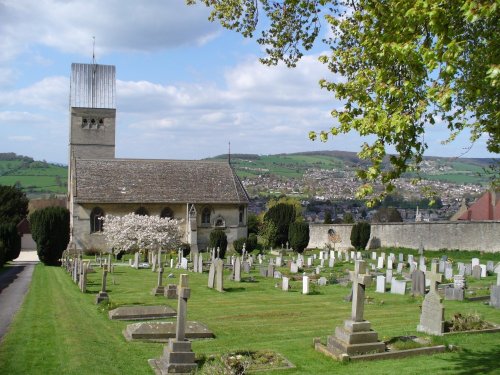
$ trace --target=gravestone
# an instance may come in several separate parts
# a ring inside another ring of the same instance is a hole
[[[421,270],[415,270],[411,275],[411,280],[412,284],[411,287],[411,292],[413,296],[419,295],[424,296],[425,294],[425,273]]]
[[[329,265],[328,263],[329,268],[333,268],[335,263],[335,258],[331,257],[333,258],[329,258]]]
[[[193,272],[198,273],[198,253],[195,253],[193,256]]]
[[[386,279],[388,283],[391,283],[393,278],[393,270],[391,269],[387,269],[386,272]]]
[[[233,269],[233,280],[236,282],[241,282],[241,261],[239,257],[237,257],[234,264]]]
[[[402,253],[398,253],[398,259],[399,263],[403,263],[404,261],[404,254]]]
[[[176,330],[176,322],[172,321],[166,322],[145,322],[129,324],[123,332],[123,334],[127,341],[165,342],[171,339],[175,338]],[[187,321],[185,335],[186,339],[205,339],[214,338],[215,336],[211,330],[209,330],[207,326],[201,323],[194,321]]]
[[[141,255],[137,252],[135,253],[134,254],[134,260],[133,267],[136,269],[140,268],[139,267],[139,255]]]
[[[215,261],[212,261],[210,265],[208,279],[208,288],[214,288],[215,284]]]
[[[109,301],[109,297],[107,292],[106,290],[106,286],[107,270],[103,268],[102,283],[101,291],[97,294],[96,299],[96,304],[98,304],[104,301]]]
[[[390,258],[388,258],[387,261],[387,268],[388,270],[392,270],[393,268],[393,260]]]
[[[377,260],[377,254],[376,252],[372,252],[371,255],[371,259],[373,260]]]
[[[164,286],[162,284],[163,272],[163,268],[159,268],[158,276],[157,285],[154,289],[153,287],[152,294],[155,296],[164,296],[165,292]]]
[[[82,273],[80,274],[79,283],[79,287],[82,293],[86,293],[87,281],[87,264],[85,264],[83,268],[82,266]]]
[[[353,281],[352,290],[352,303],[351,318],[345,321],[343,327],[336,327],[335,332],[335,336],[328,336],[327,341],[327,350],[337,355],[346,355],[350,356],[371,353],[385,352],[385,343],[378,341],[378,334],[371,329],[371,323],[363,319],[364,310],[365,288],[371,281],[371,276],[366,273],[366,266],[364,260],[358,260],[355,264],[355,270],[350,272],[351,280]]]
[[[198,273],[203,273],[203,255],[204,254],[200,253],[198,255],[198,265],[197,269]]]
[[[377,268],[379,269],[383,269],[384,267],[384,258],[380,256],[378,259]]]
[[[402,263],[398,263],[397,267],[397,271],[395,271],[399,274],[401,274],[403,269],[404,264]]]
[[[385,276],[379,275],[376,279],[376,292],[381,293],[385,293],[385,288],[386,280]]]
[[[393,278],[391,282],[391,294],[395,294],[404,295],[406,294],[406,285],[407,281],[405,280],[398,280]]]
[[[158,359],[153,359],[148,361],[150,365],[157,374],[176,373],[192,373],[197,367],[195,360],[195,354],[191,349],[191,343],[185,338],[187,311],[187,301],[190,297],[190,288],[188,288],[188,275],[183,273],[180,277],[180,284],[178,290],[178,312],[175,339],[169,339],[168,344],[165,348],[163,356]]]
[[[426,272],[427,279],[430,280],[430,289],[422,304],[422,309],[420,319],[420,323],[417,327],[417,331],[433,335],[443,335],[444,331],[444,307],[441,302],[442,300],[437,291],[437,286],[442,280],[443,274],[436,272],[436,263],[431,264],[431,271]]]
[[[496,285],[492,285],[491,287],[490,294],[490,306],[500,309],[500,270],[498,266],[497,267],[494,271],[497,272],[497,276]]]
[[[479,266],[481,269],[481,278],[485,278],[487,275],[486,265],[482,264],[479,265]]]
[[[188,259],[183,257],[181,259],[180,268],[186,270],[188,269]]]
[[[283,277],[282,280],[282,290],[284,291],[288,291],[289,289],[289,278],[287,277]]]
[[[445,266],[445,279],[450,280],[453,278],[453,267],[451,263],[447,262]]]
[[[486,270],[489,272],[494,272],[494,262],[492,261],[487,261],[486,266]]]
[[[270,278],[274,277],[274,265],[271,263],[270,262],[267,268],[267,277],[272,277]]]
[[[327,281],[326,277],[321,277],[317,280],[319,281],[317,282],[319,286],[325,286],[327,285]]]
[[[472,258],[471,260],[471,264],[472,268],[475,266],[480,264],[480,262],[479,258]]]
[[[474,265],[472,268],[472,277],[476,279],[481,279],[481,273],[482,271],[480,265]]]
[[[250,262],[246,260],[242,262],[242,264],[243,272],[248,273],[246,274],[250,273]]]
[[[309,295],[309,277],[307,276],[303,276],[303,284],[302,293],[307,295],[308,293]]]
[[[175,284],[168,284],[166,288],[165,287],[164,296],[168,299],[175,299],[178,297],[177,294],[177,285]]]
[[[143,320],[162,319],[176,316],[176,311],[172,308],[168,306],[164,305],[162,306],[123,306],[109,311],[108,315],[110,320]]]
[[[457,274],[458,275],[454,275],[453,280],[454,279],[453,287],[449,287],[445,289],[445,300],[460,300],[460,301],[464,300],[464,293],[466,286],[466,281],[464,276],[463,275]]]
[[[220,259],[216,259],[214,263],[215,263],[215,289],[220,292],[224,292],[223,279],[224,262]]]
[[[290,271],[293,275],[294,274],[298,273],[298,267],[297,263],[293,262],[291,262],[290,265]]]

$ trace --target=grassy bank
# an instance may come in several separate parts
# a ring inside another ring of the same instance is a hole
[[[404,370],[404,374],[419,374],[425,372],[448,374],[493,373],[498,370],[498,356],[500,352],[500,334],[458,334],[434,340],[458,346],[459,350],[438,355],[374,362],[341,364],[313,350],[312,339],[320,336],[323,342],[350,314],[351,304],[343,301],[350,288],[337,285],[318,287],[315,295],[301,295],[301,282],[291,282],[292,290],[286,294],[274,286],[278,280],[262,278],[253,270],[254,282],[225,282],[226,293],[219,293],[206,287],[207,274],[189,274],[192,299],[188,303],[188,319],[203,322],[215,333],[216,339],[193,341],[193,349],[198,356],[240,350],[270,349],[281,353],[295,365],[294,369],[266,372],[270,374],[324,374],[342,372],[353,374],[396,374]],[[35,270],[32,285],[25,302],[0,346],[0,374],[153,374],[147,363],[148,358],[160,357],[164,344],[155,343],[126,342],[122,334],[127,322],[109,321],[106,312],[94,305],[95,295],[100,287],[101,271],[89,274],[88,293],[82,294],[63,269],[38,265]],[[383,340],[396,336],[416,334],[422,298],[386,294],[376,294],[373,285],[367,289],[368,300],[365,309],[365,317]],[[156,285],[157,275],[149,270],[137,270],[118,265],[108,280],[109,295],[113,306],[135,304],[168,304],[176,309],[176,301],[152,296],[149,291]],[[500,313],[482,302],[444,301],[448,319],[456,312],[478,312],[485,320],[500,323]],[[175,276],[164,283],[177,283],[179,271],[166,269],[165,276],[171,273]],[[334,271],[341,272],[353,265],[337,264]],[[493,282],[496,277],[490,276],[480,282],[485,286]]]

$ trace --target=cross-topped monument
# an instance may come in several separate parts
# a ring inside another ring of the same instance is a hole
[[[437,286],[442,280],[443,275],[437,272],[437,263],[432,261],[431,270],[426,272],[426,276],[430,281],[430,289],[422,304],[422,309],[420,319],[420,323],[417,327],[417,331],[435,335],[443,335],[444,331],[444,307],[441,302],[441,298],[437,291]]]
[[[431,266],[431,271],[425,271],[426,277],[429,281],[430,279],[430,286],[429,293],[437,293],[437,285],[442,282],[443,274],[437,272],[437,263],[432,263]]]
[[[353,297],[352,300],[352,310],[351,319],[355,322],[362,322],[363,320],[364,305],[365,293],[365,287],[370,285],[372,279],[372,275],[366,274],[366,266],[365,261],[361,260],[355,262],[355,270],[350,272],[350,278],[353,283],[352,288]]]
[[[181,274],[179,284],[177,288],[178,300],[176,331],[176,335],[175,339],[169,339],[168,345],[165,347],[163,356],[158,359],[152,359],[148,361],[151,366],[154,370],[156,374],[179,373],[192,373],[197,366],[195,362],[195,355],[191,348],[191,342],[185,339],[187,312],[187,301],[190,297],[191,290],[188,286],[188,274]]]
[[[371,283],[372,277],[366,270],[366,263],[362,260],[356,260],[354,271],[350,271],[350,278],[353,283],[352,290],[352,308],[351,319],[344,321],[344,327],[336,327],[335,332],[335,336],[328,336],[327,341],[327,350],[334,355],[340,357],[345,355],[350,356],[371,353],[381,352],[385,351],[385,343],[378,341],[378,333],[371,329],[371,323],[363,319],[364,311],[365,288]]]

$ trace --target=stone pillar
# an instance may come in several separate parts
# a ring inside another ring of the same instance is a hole
[[[156,296],[164,296],[165,292],[165,289],[163,285],[162,286],[163,268],[159,268],[157,286],[152,290],[152,294]]]
[[[101,291],[97,294],[96,299],[96,304],[98,304],[103,301],[109,301],[109,297],[107,292],[106,291],[106,285],[107,273],[108,273],[107,269],[103,269],[102,282],[102,284]]]

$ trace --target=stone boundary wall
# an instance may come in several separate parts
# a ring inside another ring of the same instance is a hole
[[[372,249],[380,247],[401,247],[418,249],[421,245],[427,250],[451,249],[464,250],[477,250],[487,252],[500,252],[500,221],[443,221],[441,222],[395,223],[371,224],[371,236],[367,248]],[[310,224],[310,237],[308,248],[323,248],[328,243],[333,249],[334,243],[329,239],[341,240],[335,244],[335,249],[346,249],[351,247],[350,240],[350,234],[353,224]],[[330,228],[334,231],[329,233]]]

